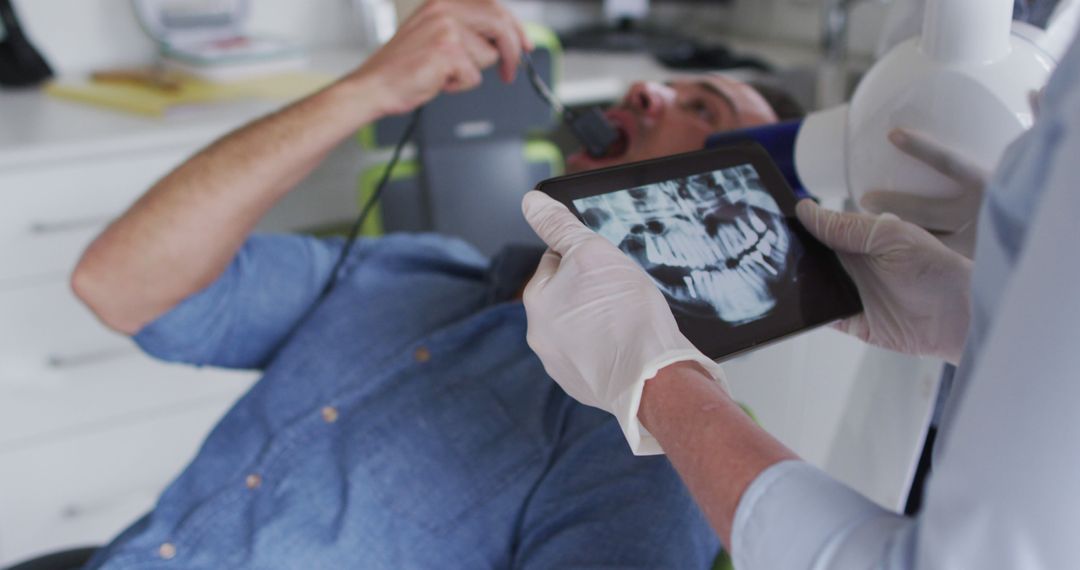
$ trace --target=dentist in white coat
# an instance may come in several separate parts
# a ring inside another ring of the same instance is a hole
[[[1047,569],[1080,568],[1080,424],[1080,144],[1080,44],[1073,44],[1048,86],[1036,125],[1010,148],[985,189],[974,263],[946,248],[926,231],[890,215],[836,214],[804,200],[797,215],[812,233],[839,253],[858,286],[866,312],[838,326],[872,344],[913,355],[933,355],[960,365],[940,427],[933,470],[918,517],[908,518],[885,510],[800,459],[748,419],[723,388],[723,374],[680,335],[666,302],[645,273],[615,247],[580,224],[565,207],[534,191],[525,196],[525,217],[550,247],[525,294],[530,343],[551,375],[576,399],[615,414],[635,453],[667,453],[741,570],[882,568]],[[976,186],[983,183],[959,158],[912,133],[900,133],[898,142],[932,165]]]

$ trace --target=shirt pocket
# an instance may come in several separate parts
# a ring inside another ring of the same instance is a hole
[[[379,405],[380,411],[364,419],[365,428],[349,431],[349,448],[355,453],[350,475],[350,485],[365,485],[376,502],[392,516],[399,517],[436,534],[444,534],[454,527],[455,522],[516,490],[521,493],[521,501],[501,501],[514,506],[505,512],[508,526],[519,512],[521,503],[543,470],[543,455],[540,444],[517,426],[483,378],[464,378],[448,382],[443,374],[435,373],[401,380]],[[485,517],[499,518],[497,513],[486,513]]]

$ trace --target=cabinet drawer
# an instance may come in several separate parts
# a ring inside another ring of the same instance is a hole
[[[35,285],[0,291],[0,385],[11,379],[70,373],[79,374],[81,369],[91,365],[127,358],[138,351],[131,339],[107,328],[77,299],[65,280],[57,279]]]
[[[162,363],[141,353],[130,339],[107,330],[78,301],[62,281],[39,286],[0,291],[0,394],[0,450],[26,440],[38,440],[77,430],[150,414],[161,413],[199,401],[231,401],[249,387],[256,374]]]
[[[0,454],[0,538],[3,548],[0,566],[63,548],[105,543],[152,507],[158,495],[190,460],[207,433],[224,411],[225,406],[220,404],[202,407],[162,418],[79,436],[53,443]]]
[[[89,366],[80,374],[57,375],[0,386],[0,453],[67,437],[74,434],[157,417],[204,405],[229,406],[249,389],[256,377],[256,373],[206,369],[158,362],[137,354],[130,359],[107,364]]]
[[[5,281],[42,275],[68,273],[87,244],[113,219],[121,213],[159,178],[180,162],[191,150],[184,148],[130,156],[94,160],[64,162],[51,168],[17,169],[0,173],[0,287]]]

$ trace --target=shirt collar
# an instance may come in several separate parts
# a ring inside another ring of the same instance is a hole
[[[529,245],[510,245],[505,247],[497,254],[493,258],[487,270],[487,279],[491,285],[490,294],[490,303],[495,304],[512,300],[531,277],[535,270],[545,250],[543,246]]]

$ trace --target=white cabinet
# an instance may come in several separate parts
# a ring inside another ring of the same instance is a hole
[[[0,446],[0,566],[62,548],[103,544],[151,508],[164,486],[175,477],[194,454],[209,428],[231,403],[230,398],[222,397],[214,401],[190,407],[178,406],[159,414],[70,432],[37,442]]]
[[[18,279],[60,274],[69,271],[89,240],[165,172],[177,164],[190,149],[185,146],[175,149],[159,149],[149,152],[99,156],[30,168],[10,168],[0,173],[0,285]]]
[[[69,291],[69,275],[82,251],[97,234],[174,166],[227,132],[284,104],[257,100],[208,107],[172,119],[149,119],[53,99],[35,91],[0,91],[0,566],[63,548],[104,543],[147,511],[168,482],[178,475],[217,420],[254,381],[257,373],[202,369],[159,362],[140,353],[130,339],[107,330]],[[382,156],[362,156],[351,138],[266,217],[259,230],[284,230],[348,222],[356,213],[355,180],[367,162]],[[363,56],[347,50],[313,56],[313,70],[337,75],[359,64]]]
[[[165,364],[141,354],[130,339],[107,330],[74,296],[68,285],[70,271],[89,241],[158,179],[198,147],[192,140],[179,145],[153,145],[124,152],[99,153],[89,144],[85,156],[17,164],[0,169],[0,565],[67,547],[103,543],[143,514],[168,482],[178,474],[212,426],[254,379],[254,373],[220,371]]]

